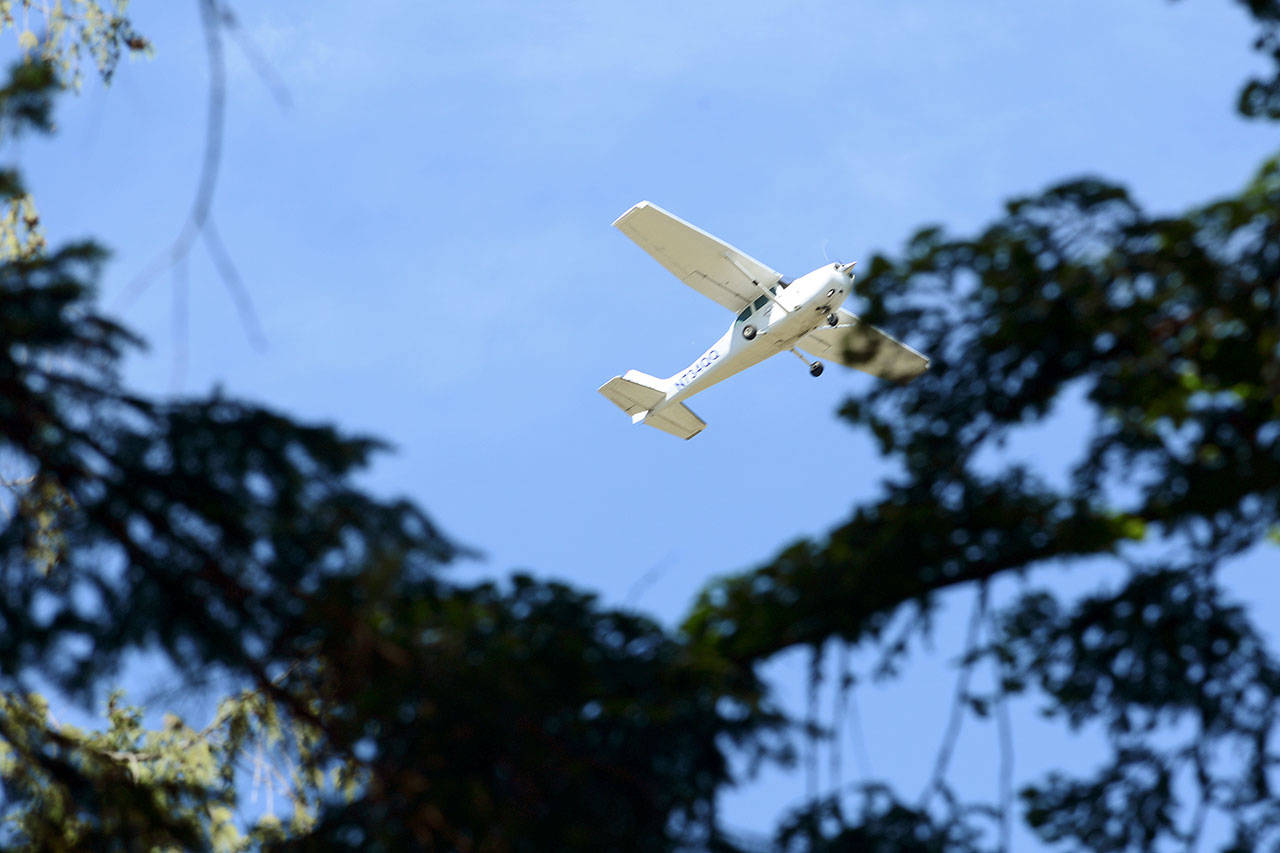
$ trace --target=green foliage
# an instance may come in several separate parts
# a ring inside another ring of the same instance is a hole
[[[129,0],[114,0],[108,8],[97,0],[56,0],[52,3],[29,0],[0,0],[0,29],[19,28],[18,42],[27,60],[36,52],[40,62],[59,72],[64,83],[76,88],[81,85],[83,59],[88,58],[105,81],[110,81],[122,53],[148,53],[151,48],[150,43],[134,29],[126,14]]]
[[[255,682],[264,703],[255,713],[268,743],[291,727],[289,789],[301,807],[291,825],[259,823],[256,840],[293,838],[298,847],[393,849],[436,843],[504,849],[633,844],[662,848],[715,834],[713,797],[730,780],[724,749],[736,741],[760,750],[757,733],[778,726],[754,674],[679,643],[646,618],[598,608],[591,597],[560,586],[517,577],[511,590],[444,584],[433,569],[457,552],[410,502],[375,500],[350,483],[377,445],[220,397],[162,405],[125,393],[115,385],[115,361],[128,336],[87,309],[79,276],[91,272],[101,253],[85,243],[0,268],[4,351],[0,351],[0,424],[9,450],[68,499],[59,522],[56,568],[35,559],[29,544],[47,528],[39,512],[18,512],[1,533],[0,672],[11,681],[34,671],[75,695],[87,696],[128,649],[157,646],[188,673],[215,666]],[[187,748],[186,770],[159,756],[145,761],[121,753],[115,763],[66,759],[68,785],[88,822],[107,794],[139,805],[124,817],[86,828],[77,838],[128,837],[137,815],[167,809],[155,832],[176,844],[233,844],[227,816],[246,719],[229,718],[224,743],[142,737],[116,751]],[[15,806],[24,817],[48,815],[46,792],[55,782],[41,749],[21,753],[34,776]],[[89,747],[54,731],[70,757],[84,755]],[[127,787],[112,782],[127,770],[138,771]],[[52,824],[22,835],[48,840]],[[215,786],[204,772],[224,768]]]
[[[1274,0],[1239,0],[1258,24],[1260,29],[1253,46],[1256,51],[1266,56],[1274,62],[1276,70],[1271,79],[1260,77],[1250,79],[1239,93],[1237,108],[1242,115],[1273,120],[1280,119],[1280,4]]]
[[[294,845],[397,850],[442,840],[458,849],[630,848],[638,843],[658,849],[712,832],[714,794],[731,780],[722,747],[730,743],[751,744],[771,718],[761,706],[761,686],[752,676],[682,645],[645,617],[597,608],[593,598],[562,585],[516,575],[508,589],[487,583],[467,589],[430,580],[408,581],[393,571],[367,573],[327,588],[323,610],[308,617],[312,625],[327,626],[312,653],[318,665],[298,667],[283,686],[314,695],[317,721],[328,742],[360,757],[370,776],[361,796],[351,803],[334,802],[314,831]]]
[[[736,849],[716,822],[716,795],[732,783],[729,755],[786,761],[789,733],[756,671],[790,646],[875,642],[885,653],[878,674],[892,674],[945,589],[982,588],[963,668],[990,661],[1000,676],[993,694],[958,688],[957,707],[1001,720],[1012,697],[1034,693],[1070,726],[1101,728],[1113,747],[1097,772],[1083,779],[1055,771],[1021,791],[1024,821],[1047,842],[1096,851],[1195,845],[1211,813],[1232,826],[1234,851],[1280,841],[1280,806],[1268,783],[1280,669],[1244,609],[1224,597],[1217,568],[1280,530],[1280,160],[1270,161],[1241,193],[1176,217],[1149,217],[1118,186],[1090,177],[1011,202],[1003,217],[970,239],[924,228],[895,257],[876,256],[858,287],[869,320],[905,336],[934,358],[932,371],[909,386],[873,385],[841,409],[899,467],[878,494],[824,539],[797,542],[760,569],[711,583],[678,634],[563,585],[517,576],[507,584],[455,585],[437,570],[462,554],[411,501],[373,497],[354,482],[382,444],[221,395],[162,402],[129,392],[117,379],[120,357],[140,341],[94,309],[92,284],[106,253],[90,241],[49,248],[16,169],[0,175],[0,447],[21,475],[1,482],[12,508],[0,533],[0,844],[51,849]],[[962,803],[949,791],[943,759],[923,798],[912,806],[881,784],[809,804],[785,818],[774,841],[784,850],[990,850],[993,832],[1005,837],[1012,803]],[[17,66],[0,92],[0,137],[51,128],[51,93],[77,79],[83,50],[108,77],[122,51],[146,49],[117,2],[110,12],[91,0],[41,6],[0,2],[0,17],[40,59]],[[161,651],[184,676],[216,672],[245,683],[199,731],[170,715],[148,730],[141,711],[112,696],[101,731],[60,726],[26,686],[33,676],[88,702],[129,651]],[[1095,417],[1065,486],[991,452],[1075,391]],[[987,614],[991,581],[1091,563],[1123,568],[1123,582],[1073,601],[1033,590]],[[281,788],[292,813],[237,819],[247,775]],[[1280,76],[1248,81],[1239,103],[1247,116],[1280,117]],[[1257,47],[1280,63],[1275,0],[1243,0],[1261,31]],[[44,39],[36,38],[25,15],[46,12]]]
[[[1059,773],[1023,792],[1028,823],[1048,841],[1071,841],[1087,849],[1128,850],[1197,837],[1208,812],[1218,811],[1252,844],[1280,840],[1280,805],[1266,784],[1280,670],[1241,608],[1224,600],[1214,578],[1222,561],[1260,544],[1280,520],[1280,167],[1272,159],[1240,194],[1173,217],[1149,217],[1118,187],[1093,178],[1069,182],[1009,204],[1007,215],[975,237],[958,240],[935,228],[918,232],[897,259],[877,255],[858,287],[870,320],[904,335],[935,359],[928,374],[907,386],[877,385],[845,403],[843,417],[870,432],[901,472],[824,540],[798,542],[755,571],[719,580],[703,592],[684,626],[692,638],[746,666],[793,645],[880,639],[894,614],[911,604],[927,616],[940,590],[1052,566],[1109,560],[1130,569],[1123,587],[1066,605],[1047,593],[1030,594],[1005,608],[992,643],[965,656],[964,667],[990,656],[1002,667],[1005,692],[1036,688],[1072,725],[1103,722],[1114,745],[1113,761],[1093,780],[1071,780]],[[1094,416],[1065,489],[1052,487],[1019,464],[990,461],[1018,428],[1045,420],[1068,389],[1083,395]],[[973,710],[989,708],[998,697],[969,697]],[[1182,808],[1189,789],[1195,809]]]
[[[860,788],[858,810],[847,815],[839,799],[825,799],[792,813],[783,820],[776,837],[776,849],[787,852],[830,853],[853,851],[860,853],[982,853],[989,848],[982,846],[979,832],[967,824],[966,818],[972,815],[983,818],[982,810],[966,809],[949,800],[950,814],[940,819],[919,808],[899,802],[889,788],[881,785],[867,785]]]
[[[755,673],[685,644],[642,616],[599,608],[592,595],[518,576],[508,588],[446,584],[436,570],[460,553],[412,502],[374,498],[353,482],[381,444],[221,396],[163,402],[128,393],[118,381],[118,361],[137,339],[93,310],[91,283],[105,253],[85,242],[9,257],[0,267],[0,431],[7,460],[30,475],[8,483],[20,498],[0,537],[0,685],[7,700],[0,735],[9,759],[0,771],[11,830],[0,841],[33,849],[124,846],[232,849],[261,843],[325,849],[641,847],[658,850],[717,837],[714,797],[731,780],[725,750],[736,744],[763,756],[782,720],[769,711]],[[105,732],[82,732],[51,724],[20,690],[31,674],[87,701],[126,652],[159,649],[187,676],[216,670],[252,684],[199,732],[170,717],[158,731],[144,731],[140,712],[112,703]],[[233,817],[248,764],[280,782],[295,806],[287,824],[269,814],[241,836]],[[27,106],[0,98],[0,113],[27,127],[47,120],[50,79],[45,74]]]
[[[319,798],[331,791],[330,779],[302,778],[315,768],[313,748],[318,733],[304,723],[282,716],[260,690],[245,690],[223,700],[210,724],[195,731],[173,714],[165,714],[160,729],[145,729],[142,709],[123,704],[120,691],[109,696],[106,729],[84,730],[52,721],[46,700],[35,694],[0,696],[0,779],[7,794],[0,835],[7,849],[54,850],[164,848],[196,848],[217,851],[240,851],[312,829]],[[236,814],[246,773],[253,773],[255,786],[274,790],[277,781],[292,805],[291,819],[285,825],[269,809],[243,834]],[[282,769],[289,771],[293,778],[283,778]],[[337,769],[350,772],[350,762]]]
[[[104,732],[85,732],[49,723],[47,705],[39,696],[0,695],[0,777],[4,785],[4,828],[0,833],[6,848],[32,850],[128,849],[161,845],[204,846],[227,850],[233,846],[213,844],[231,831],[229,810],[222,804],[232,799],[213,756],[207,749],[195,748],[189,733],[175,719],[160,732],[143,732],[138,709],[120,706],[113,695],[108,712],[110,727]]]
[[[0,91],[0,140],[10,140],[29,130],[46,133],[51,130],[51,94],[57,86],[53,67],[46,63],[20,63],[11,68],[9,81]],[[45,245],[33,199],[25,192],[15,169],[0,169],[0,260],[34,260],[44,251]]]
[[[1170,767],[1157,753],[1137,747],[1118,750],[1114,761],[1095,778],[1086,782],[1070,780],[1060,773],[1051,773],[1044,787],[1031,786],[1023,794],[1027,804],[1027,821],[1047,842],[1075,841],[1081,849],[1101,851],[1151,850],[1163,839],[1185,840],[1176,825],[1177,801],[1173,793],[1174,779]]]

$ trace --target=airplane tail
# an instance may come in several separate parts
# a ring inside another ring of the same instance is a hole
[[[690,439],[707,425],[684,404],[675,404],[654,413],[653,409],[666,399],[670,385],[668,380],[663,380],[635,370],[630,370],[623,376],[615,376],[599,388],[599,392],[630,415],[634,423],[644,423],[683,439]]]

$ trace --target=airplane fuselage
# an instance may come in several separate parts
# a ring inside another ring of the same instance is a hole
[[[852,274],[837,264],[829,264],[789,283],[782,281],[760,283],[772,293],[777,302],[767,298],[761,289],[761,296],[739,315],[722,337],[685,369],[668,378],[666,399],[654,408],[655,412],[684,400],[779,352],[793,348],[804,335],[828,323],[828,317],[839,308],[851,289]]]

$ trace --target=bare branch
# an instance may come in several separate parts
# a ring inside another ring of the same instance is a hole
[[[1200,793],[1189,831],[1186,833],[1187,843],[1186,850],[1191,853],[1198,849],[1212,799],[1213,783],[1208,770],[1202,742],[1198,741],[1190,747],[1197,785]]]
[[[932,776],[920,797],[920,808],[926,806],[932,795],[942,787],[947,767],[958,737],[974,662],[973,653],[977,645],[979,630],[987,607],[988,585],[985,580],[979,585],[970,619],[964,653],[953,699],[950,716],[936,760]]]
[[[229,7],[223,6],[221,22],[226,30],[236,41],[238,46],[261,81],[281,108],[285,110],[292,108],[292,99],[287,86],[267,57],[258,48],[247,32],[241,27],[237,18]]]
[[[189,214],[174,241],[133,278],[115,301],[116,308],[125,308],[145,292],[164,271],[174,269],[188,258],[197,235],[203,237],[216,269],[232,297],[250,342],[259,349],[265,348],[265,339],[247,291],[211,219],[211,210],[219,175],[225,131],[226,97],[226,62],[222,36],[224,27],[246,39],[238,29],[233,14],[218,0],[197,0],[209,64],[209,80],[204,149],[196,191]],[[255,60],[251,43],[245,41],[247,54],[260,74],[268,74],[268,86],[276,83],[269,77],[269,67],[260,57]],[[175,375],[182,371],[175,365]]]
[[[157,256],[126,288],[118,300],[126,305],[146,290],[158,275],[171,267],[188,254],[195,238],[207,220],[216,188],[220,164],[225,123],[225,59],[219,26],[219,17],[215,0],[197,0],[204,32],[210,74],[203,159],[192,208],[178,236],[168,248]]]
[[[252,345],[260,351],[267,349],[267,339],[259,323],[249,292],[223,243],[217,230],[213,218],[209,215],[202,230],[202,235],[216,267],[235,304],[243,326]]]
[[[189,289],[187,256],[183,255],[176,260],[172,268],[173,276],[173,297],[172,312],[174,357],[171,381],[171,390],[176,392],[181,389],[187,368],[189,344],[188,323],[188,293]]]
[[[1005,689],[1003,667],[998,657],[993,655],[993,663],[995,678],[995,713],[999,742],[999,794],[1000,850],[1004,853],[1009,853],[1011,846],[1013,795],[1014,749],[1011,719],[1008,708],[1007,693]]]
[[[830,750],[830,777],[832,790],[838,792],[842,783],[842,768],[843,728],[849,695],[853,682],[853,677],[850,671],[848,643],[838,640],[836,672],[835,706],[833,710],[832,732],[833,740]]]
[[[857,764],[859,773],[864,780],[870,780],[873,776],[873,771],[866,743],[865,734],[862,724],[855,688],[851,684],[849,694],[849,710],[851,734],[854,750],[854,757]]]
[[[818,701],[822,675],[823,646],[816,645],[812,648],[809,669],[806,723],[807,737],[806,769],[807,773],[807,799],[811,801],[816,799],[819,785],[818,762],[818,743],[820,728],[818,721]]]
[[[664,574],[669,568],[676,556],[676,552],[672,551],[663,556],[660,560],[645,571],[632,583],[623,599],[626,606],[631,607],[635,606],[644,592]]]

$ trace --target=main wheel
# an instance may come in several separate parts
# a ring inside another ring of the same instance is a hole
[[[742,332],[743,337],[748,340],[752,340],[756,337],[757,331],[753,325],[747,325],[743,327]]]
[[[809,372],[814,377],[819,377],[823,372],[823,364],[820,362],[814,362],[810,367]]]
[[[837,326],[839,322],[839,317],[834,313],[832,313],[827,316],[827,321],[828,325],[833,327]]]

